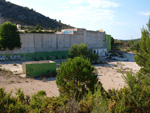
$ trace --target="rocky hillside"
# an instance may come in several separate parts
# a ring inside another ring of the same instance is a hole
[[[42,26],[44,28],[50,28],[48,27],[54,28],[58,28],[56,27],[63,28],[71,28],[71,26],[64,24],[60,22],[58,22],[55,20],[45,16],[37,12],[32,9],[27,8],[29,7],[24,7],[16,5],[10,2],[8,2],[4,0],[0,0],[0,13],[2,18],[6,21],[11,21],[13,23],[27,25],[35,26],[38,25]]]

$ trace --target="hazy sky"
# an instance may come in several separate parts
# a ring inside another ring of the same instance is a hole
[[[70,24],[71,25],[80,28],[85,28],[89,30],[96,30],[103,29],[107,34],[111,34],[115,39],[133,39],[140,38],[141,36],[141,29],[142,29],[144,25],[146,28],[146,23],[148,22],[150,14],[150,0],[6,0],[11,2],[22,6],[26,6],[30,8],[32,8],[36,11],[41,13],[44,15],[54,19],[61,20],[62,23]]]

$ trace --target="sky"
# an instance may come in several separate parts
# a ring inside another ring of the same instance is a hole
[[[84,28],[88,30],[92,30],[95,31],[101,29],[107,33],[105,34],[110,34],[113,38],[118,39],[126,40],[133,39],[141,38],[141,30],[144,26],[146,29],[146,23],[147,25],[150,15],[150,10],[149,3],[150,5],[150,0],[6,0],[19,5],[31,8],[40,13],[44,15],[53,19],[59,20],[63,23],[79,28]]]

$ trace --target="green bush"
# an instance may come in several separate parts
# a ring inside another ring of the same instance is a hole
[[[16,47],[20,48],[21,46],[20,38],[19,33],[17,30],[17,28],[15,24],[12,24],[8,22],[5,23],[0,26],[0,45],[1,49],[5,49],[4,50],[7,48],[11,50],[12,50]]]
[[[135,42],[131,45],[130,50],[139,52],[140,46],[140,41],[137,41]]]
[[[50,57],[48,56],[46,56],[46,60],[50,60]]]
[[[94,91],[94,87],[97,82],[97,75],[93,74],[94,68],[91,64],[89,60],[81,57],[77,57],[72,60],[70,59],[69,58],[67,62],[60,65],[60,69],[57,71],[56,82],[59,88],[60,95],[66,95],[70,97],[75,97],[76,99],[80,99],[89,91],[87,90]]]
[[[110,112],[115,113],[119,113],[117,112],[124,113],[149,113],[150,109],[149,107],[150,103],[150,99],[149,101],[150,95],[150,79],[149,75],[143,75],[138,73],[137,75],[132,75],[132,72],[128,72],[126,76],[124,76],[124,79],[127,84],[127,87],[123,88],[120,90],[113,90],[109,92],[109,93],[111,97],[112,98],[109,106],[110,106]]]
[[[55,57],[54,56],[50,56],[49,59],[51,60],[55,60]]]
[[[68,57],[64,55],[63,54],[62,59],[66,59]]]
[[[61,59],[61,56],[55,56],[55,59]]]
[[[70,58],[81,57],[86,58],[84,59],[88,58],[92,61],[97,61],[99,57],[97,54],[92,54],[92,51],[88,49],[88,46],[84,44],[80,44],[80,45],[75,44],[73,45],[72,46],[69,50],[69,56]]]
[[[102,84],[99,84],[95,91],[93,95],[93,104],[92,108],[93,106],[91,113],[109,113],[109,99],[108,94],[104,89],[102,86]]]
[[[35,55],[33,59],[36,61],[39,61],[40,59],[40,58],[36,56]]]

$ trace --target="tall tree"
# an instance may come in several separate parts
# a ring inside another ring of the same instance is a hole
[[[141,30],[142,35],[141,39],[139,52],[136,54],[134,58],[136,62],[139,66],[141,66],[140,72],[144,74],[150,73],[150,18],[149,21],[147,25],[148,29],[144,28]]]
[[[17,26],[14,24],[9,23],[11,22],[7,22],[3,24],[0,26],[0,47],[4,49],[8,48],[9,49],[11,50],[15,48],[16,47],[20,48],[21,46],[20,38],[19,34],[17,30]]]
[[[73,59],[67,59],[69,60],[61,65],[59,70],[57,71],[56,82],[59,88],[60,95],[64,96],[65,95],[72,97],[72,96],[76,98],[77,99],[81,99],[88,91],[89,90],[93,92],[94,92],[94,87],[98,80],[97,75],[93,73],[94,69],[94,67],[93,67],[88,59],[85,59],[81,57],[76,57]]]

